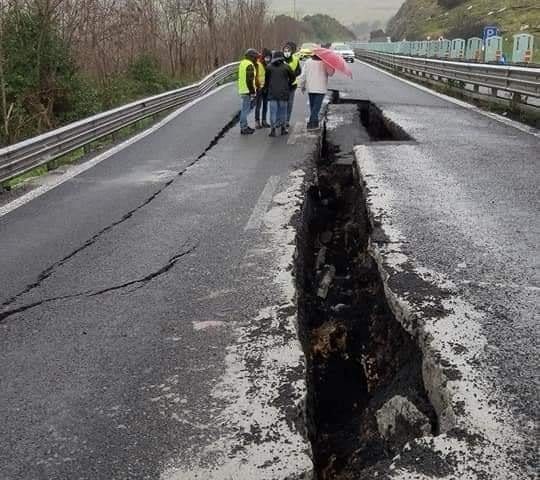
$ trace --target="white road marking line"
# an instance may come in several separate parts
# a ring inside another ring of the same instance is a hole
[[[201,97],[189,103],[175,111],[156,124],[148,129],[112,148],[84,163],[73,167],[50,183],[41,186],[27,193],[7,204],[0,207],[0,218],[51,190],[82,173],[86,171],[140,140],[150,135],[177,117],[184,112],[203,100],[220,91],[229,86],[231,84],[225,84],[215,89]]]
[[[298,121],[294,126],[287,142],[290,145],[295,145],[297,141],[298,137],[302,132],[303,131],[304,123],[300,121]]]
[[[434,91],[429,88],[406,79],[397,76],[378,67],[374,66],[362,61],[358,61],[362,64],[393,78],[401,81],[411,86],[457,105],[485,116],[491,119],[515,128],[521,131],[540,138],[540,132],[536,129],[507,118],[495,113],[486,111],[476,106],[447,95]]]
[[[267,182],[262,192],[244,229],[244,231],[259,229],[261,226],[265,215],[272,201],[275,192],[278,186],[280,180],[280,176],[271,176]]]

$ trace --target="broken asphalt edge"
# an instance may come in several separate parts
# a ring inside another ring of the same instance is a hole
[[[389,474],[392,479],[418,479],[445,478],[469,480],[515,480],[527,478],[525,467],[519,463],[524,442],[516,428],[516,420],[511,418],[510,414],[495,407],[492,401],[497,392],[482,377],[479,363],[487,342],[481,331],[479,319],[482,314],[455,292],[452,284],[440,274],[416,264],[406,240],[392,223],[392,188],[384,181],[384,172],[379,171],[374,152],[384,153],[384,145],[363,145],[355,147],[354,175],[363,193],[371,229],[368,250],[378,266],[388,303],[396,318],[415,339],[423,354],[422,372],[426,390],[438,416],[438,435],[416,439],[413,443],[428,449],[452,465],[454,472],[449,476],[428,474],[421,464],[422,460],[405,454],[394,458]],[[415,446],[409,444],[404,447],[405,452]],[[414,285],[423,285],[420,290]]]
[[[225,373],[210,395],[228,403],[218,419],[230,427],[231,433],[211,441],[204,449],[203,462],[196,454],[192,463],[186,464],[174,459],[170,460],[161,475],[161,480],[229,479],[248,480],[313,480],[312,452],[306,425],[306,387],[305,355],[300,341],[294,275],[294,263],[298,222],[307,187],[311,182],[313,156],[320,150],[320,140],[312,135],[305,135],[297,142],[302,144],[302,153],[281,180],[270,207],[264,216],[257,244],[246,253],[245,260],[249,262],[261,262],[263,257],[271,266],[266,273],[272,295],[271,304],[262,307],[252,322],[239,322],[233,330],[238,342],[226,349]]]

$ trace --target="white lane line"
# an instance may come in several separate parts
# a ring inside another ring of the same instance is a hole
[[[275,192],[278,186],[280,180],[280,176],[271,176],[267,182],[249,219],[243,231],[255,230],[261,227],[264,217],[272,201]]]
[[[395,75],[385,70],[362,61],[358,62],[388,76],[401,81],[411,86],[462,107],[480,114],[489,118],[517,129],[521,131],[540,138],[540,132],[536,129],[507,118],[495,113],[486,111],[476,106],[447,95],[434,91],[429,88],[411,81]]]
[[[287,142],[290,145],[295,145],[300,135],[305,132],[305,126],[304,122],[300,121],[298,121],[294,126]]]
[[[0,207],[0,218],[51,190],[82,173],[88,170],[119,152],[153,133],[198,103],[229,86],[231,84],[225,84],[215,89],[201,97],[189,103],[175,111],[150,128],[102,153],[86,162],[68,169],[66,173],[57,177],[51,182],[41,186],[27,193],[7,204]]]

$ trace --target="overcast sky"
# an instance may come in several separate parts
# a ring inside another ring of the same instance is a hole
[[[298,12],[303,15],[317,13],[325,13],[334,16],[346,24],[363,21],[382,20],[388,20],[398,9],[405,0],[296,0],[297,8]],[[276,13],[292,13],[294,0],[268,0],[271,7]]]

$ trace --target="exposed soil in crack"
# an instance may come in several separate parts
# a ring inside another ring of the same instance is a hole
[[[74,250],[42,271],[37,277],[35,281],[29,284],[19,292],[3,302],[0,306],[4,310],[0,312],[0,322],[12,315],[36,307],[45,303],[84,296],[94,296],[108,291],[115,290],[136,284],[145,283],[143,280],[135,280],[123,286],[111,287],[90,295],[93,292],[84,292],[77,294],[62,296],[46,299],[13,309],[5,311],[5,307],[12,305],[27,294],[38,288],[60,268],[66,263],[83,251],[94,244],[104,235],[133,217],[139,211],[147,206],[151,203],[180,177],[184,175],[189,169],[205,157],[211,149],[215,147],[226,134],[230,130],[239,122],[239,116],[237,113],[220,131],[198,157],[178,172],[176,177],[166,182],[155,192],[134,208],[129,211],[120,218],[103,228]],[[166,271],[171,268],[184,254],[180,253],[176,261],[172,261],[177,257],[173,257],[169,262],[170,266]],[[150,280],[154,278],[159,275],[154,275]]]
[[[313,449],[316,480],[332,480],[372,478],[371,468],[390,459],[399,452],[406,443],[417,437],[436,433],[437,425],[435,414],[425,392],[421,371],[422,359],[420,350],[414,340],[394,317],[387,303],[381,278],[376,264],[368,252],[369,225],[365,202],[354,166],[352,149],[330,144],[325,136],[321,156],[317,160],[317,173],[315,183],[308,191],[302,213],[302,223],[298,235],[297,278],[300,333],[306,356],[308,393],[307,408],[308,430]],[[363,121],[358,118],[350,125],[351,129],[362,128]],[[377,136],[375,131],[369,134],[371,141]]]

